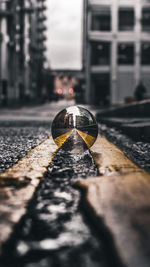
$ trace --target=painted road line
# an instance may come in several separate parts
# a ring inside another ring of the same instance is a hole
[[[36,188],[37,187],[47,168],[52,161],[56,151],[58,149],[54,142],[52,138],[50,137],[39,145],[26,154],[27,155],[10,168],[4,172],[0,174],[0,251],[2,245],[9,237],[13,230],[14,226],[26,212],[26,208],[28,201],[32,198]]]
[[[104,224],[107,230],[109,230],[113,237],[115,246],[125,266],[132,267],[150,267],[150,189],[150,174],[141,169],[128,159],[123,152],[104,138],[99,136],[91,150],[95,161],[98,166],[101,176],[78,181],[76,185],[84,189],[87,206],[92,218],[95,218],[96,227],[100,227]]]
[[[145,173],[145,171],[144,171],[131,161],[129,160],[123,151],[122,151],[117,147],[111,143],[104,137],[102,137],[99,135],[96,141],[90,150],[96,164],[101,175],[111,175],[114,173],[118,173],[122,174],[134,172],[141,172]]]
[[[82,138],[86,144],[89,149],[92,145],[93,143],[94,145],[94,143],[96,139],[96,138],[88,134],[84,133],[84,132],[77,129],[76,131],[78,132],[78,133]]]
[[[71,130],[66,133],[61,135],[54,139],[55,143],[59,146],[57,147],[60,147],[64,144],[71,134],[72,134],[73,130]]]

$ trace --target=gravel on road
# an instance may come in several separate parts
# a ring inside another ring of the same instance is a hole
[[[44,125],[42,123],[26,122],[27,123],[19,122],[15,123],[17,124],[10,122],[1,123],[0,128],[0,172],[2,172],[6,169],[10,167],[14,164],[18,162],[18,160],[25,156],[29,150],[30,151],[33,148],[38,145],[43,141],[49,136],[50,136],[50,123],[48,123]]]
[[[116,130],[115,128],[109,127],[103,124],[99,124],[99,128],[100,134],[104,135],[108,140],[116,145],[125,152],[128,157],[136,164],[143,169],[144,169],[149,172],[150,172],[150,143],[146,143],[137,141],[137,142],[133,140],[122,132],[123,131]]]

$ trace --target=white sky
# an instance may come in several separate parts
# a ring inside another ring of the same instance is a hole
[[[81,69],[82,63],[82,20],[83,4],[83,0],[47,0],[47,4],[48,8],[47,13],[47,28],[48,26],[47,35],[47,55],[50,66],[50,68],[55,69]]]

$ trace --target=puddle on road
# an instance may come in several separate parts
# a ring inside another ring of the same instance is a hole
[[[73,182],[79,178],[84,178],[88,176],[97,176],[97,170],[89,151],[87,151],[82,154],[72,154],[60,149],[57,154],[45,175],[45,179],[42,180],[35,194],[34,198],[29,205],[28,209],[28,213],[24,216],[19,225],[17,225],[14,234],[4,248],[3,258],[0,259],[1,267],[51,267],[49,266],[55,267],[59,266],[64,267],[76,266],[97,267],[97,266],[102,267],[111,266],[107,254],[101,241],[93,233],[86,223],[81,211],[80,202],[80,192],[72,186]]]

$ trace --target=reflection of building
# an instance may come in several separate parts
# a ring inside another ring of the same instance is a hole
[[[134,1],[126,0],[85,0],[85,11],[86,15],[85,22],[86,35],[87,44],[85,41],[86,51],[85,61],[84,63],[86,71],[86,102],[91,104],[91,102],[104,105],[110,103],[115,104],[124,102],[125,97],[133,96],[135,87],[141,78],[150,94],[150,14],[150,1],[146,0],[138,0]],[[87,3],[88,9],[86,6]]]
[[[73,114],[70,114],[66,113],[64,117],[64,123],[63,128],[73,128]]]
[[[68,124],[70,128],[73,128],[74,126],[74,121],[73,114],[69,114],[68,118],[69,120],[69,124]]]
[[[39,83],[39,76],[41,75],[41,71],[44,58],[43,53],[45,49],[43,43],[45,39],[43,32],[45,30],[44,25],[44,20],[46,19],[44,15],[45,6],[44,4],[44,0],[13,0],[9,1],[3,0],[0,3],[0,105],[3,105],[16,102],[20,103],[25,101],[26,99],[36,97],[38,93],[36,91],[37,86]],[[36,68],[34,68],[33,64],[36,64]],[[33,51],[33,47],[34,45],[34,54]]]
[[[76,116],[76,126],[77,128],[84,127],[88,126],[89,124],[89,120],[86,116],[78,115],[80,116]]]

